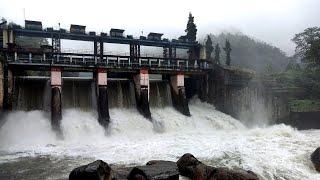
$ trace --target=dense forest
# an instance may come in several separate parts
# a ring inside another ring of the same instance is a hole
[[[311,27],[306,29],[302,32],[295,35],[292,40],[296,45],[296,53],[294,57],[302,62],[298,64],[292,57],[292,59],[284,72],[273,75],[277,81],[278,87],[282,88],[293,89],[291,88],[297,89],[297,92],[301,91],[305,93],[301,94],[303,95],[290,97],[290,109],[294,111],[320,111],[320,27]]]
[[[222,47],[224,47],[226,40],[229,40],[232,48],[231,57],[231,66],[237,66],[246,68],[253,69],[259,74],[266,74],[277,73],[283,71],[287,66],[290,60],[283,51],[278,48],[261,41],[255,40],[246,35],[238,33],[236,34],[226,33],[222,33],[218,35],[214,35],[210,34],[213,43],[213,47],[218,44]],[[220,59],[221,64],[226,64],[226,56],[225,51],[221,50]],[[214,54],[211,55],[214,57]]]

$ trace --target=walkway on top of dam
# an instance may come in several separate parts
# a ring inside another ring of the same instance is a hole
[[[40,70],[49,71],[53,67],[59,67],[66,71],[80,71],[84,72],[89,71],[94,71],[98,68],[106,68],[115,72],[134,72],[140,69],[148,69],[150,72],[167,73],[178,71],[188,74],[201,74],[209,69],[209,65],[206,61],[185,59],[181,58],[174,58],[170,59],[161,57],[144,56],[136,57],[132,57],[129,55],[103,55],[103,58],[96,58],[94,54],[74,53],[59,53],[58,57],[54,56],[51,52],[37,52],[27,51],[16,50],[12,51],[5,51],[8,65],[16,70]]]
[[[10,27],[1,27],[1,34],[2,40],[0,50],[1,55],[4,57],[10,68],[18,71],[23,70],[37,70],[48,71],[53,67],[58,67],[65,71],[96,71],[97,68],[105,68],[115,72],[134,72],[140,69],[144,69],[148,70],[152,73],[173,73],[182,72],[185,74],[204,74],[209,67],[210,62],[205,59],[205,48],[201,46],[198,42],[191,42],[184,36],[171,40],[160,37],[164,34],[158,33],[149,33],[148,37],[142,36],[135,38],[131,35],[124,36],[124,30],[118,29],[111,29],[109,34],[101,32],[99,36],[93,31],[86,33],[85,26],[77,25],[71,25],[69,32],[66,29],[42,28],[42,22],[36,21],[29,21],[25,20],[25,27],[18,26]],[[61,40],[69,40],[93,42],[93,50],[88,52],[77,50],[70,52],[63,50],[61,46]],[[16,37],[26,37],[45,38],[51,41],[51,45],[42,45],[37,48],[31,47],[21,47],[16,42]],[[104,43],[121,44],[128,45],[129,52],[126,55],[107,52]],[[144,55],[140,52],[140,46],[143,46],[163,48],[161,56],[152,54]],[[181,58],[177,53],[177,49],[185,49],[189,51]]]

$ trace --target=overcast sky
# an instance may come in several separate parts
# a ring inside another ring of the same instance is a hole
[[[135,36],[140,36],[143,32],[146,36],[150,31],[164,33],[164,38],[176,38],[185,33],[186,25],[189,11],[195,16],[195,22],[198,28],[198,40],[206,34],[210,33],[215,34],[224,31],[235,31],[243,33],[276,46],[280,48],[289,55],[293,55],[295,46],[291,41],[294,35],[311,26],[320,26],[320,0],[174,0],[161,0],[157,1],[147,0],[93,0],[89,1],[79,0],[52,0],[48,1],[44,0],[0,0],[0,16],[23,25],[24,23],[24,13],[26,19],[41,21],[45,27],[57,26],[61,22],[61,27],[69,29],[70,24],[86,25],[88,31],[107,32],[112,28],[122,28],[126,30],[125,34],[131,34]]]

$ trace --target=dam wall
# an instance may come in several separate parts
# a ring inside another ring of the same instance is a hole
[[[0,56],[0,111],[5,111],[10,110],[12,109],[13,95],[14,82],[13,77],[14,76],[11,70],[9,70],[8,64],[4,61],[2,56]]]
[[[264,125],[282,123],[286,123],[295,126],[299,126],[303,125],[303,120],[304,115],[296,115],[291,112],[288,106],[289,93],[283,92],[279,92],[274,89],[274,81],[267,79],[258,79],[251,71],[238,68],[217,66],[203,74],[199,75],[188,75],[176,74],[164,76],[160,80],[142,82],[139,72],[132,78],[123,79],[119,78],[108,79],[108,91],[102,84],[100,89],[107,93],[103,104],[109,104],[101,106],[103,110],[110,108],[129,108],[136,107],[140,108],[141,114],[148,118],[151,118],[150,108],[159,108],[168,106],[172,106],[186,116],[193,115],[189,111],[188,102],[194,95],[198,95],[199,99],[203,101],[214,105],[216,109],[232,116],[240,120],[248,126]],[[0,68],[0,107],[3,109],[8,109],[28,111],[37,110],[52,111],[52,97],[50,77],[33,77],[31,78],[20,76],[16,73],[14,79],[11,71],[2,64],[3,68]],[[62,110],[75,108],[85,111],[93,111],[98,109],[98,101],[97,94],[104,94],[98,92],[96,78],[78,78],[72,77],[62,79],[61,94],[61,104]]]
[[[4,72],[3,63],[0,58],[0,110],[4,109],[3,108],[3,102],[4,94],[3,90],[4,90],[3,84],[4,80]]]
[[[288,105],[288,96],[284,93],[274,93],[273,86],[274,82],[269,79],[259,79],[255,78],[255,74],[249,70],[231,67],[226,67],[216,66],[215,68],[202,77],[197,77],[195,80],[196,92],[201,100],[214,105],[217,109],[238,119],[249,126],[272,124],[287,122],[290,118],[290,111]]]

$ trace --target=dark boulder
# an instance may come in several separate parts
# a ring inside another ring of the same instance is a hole
[[[158,165],[162,165],[173,166],[171,167],[177,168],[176,162],[171,161],[157,160],[151,160],[147,162],[146,165],[153,165],[157,164]]]
[[[138,166],[133,168],[128,177],[129,180],[178,180],[179,178],[179,171],[177,166],[175,162],[167,161],[149,161],[146,166]]]
[[[239,171],[235,171],[223,168],[216,168],[214,174],[212,174],[211,179],[224,180],[258,180],[259,178],[251,171],[243,171],[245,170]]]
[[[112,169],[115,173],[114,174],[114,178],[117,180],[127,180],[127,176],[128,177],[130,172],[132,171],[133,167],[112,167]]]
[[[184,176],[188,177],[192,179],[210,179],[211,175],[211,174],[216,172],[216,169],[212,167],[206,165],[196,159],[192,154],[188,153],[186,154],[185,154],[177,161],[177,165],[179,169],[181,175]]]
[[[113,179],[113,174],[111,169],[109,165],[103,161],[101,160],[97,160],[91,163],[74,169],[69,175],[69,180],[109,180]]]
[[[311,160],[316,170],[316,171],[320,172],[320,147],[318,147],[311,155]]]
[[[177,165],[179,169],[181,175],[184,176],[188,177],[193,180],[257,180],[258,178],[253,172],[249,171],[245,171],[237,172],[235,171],[222,168],[217,168],[205,165],[194,157],[192,154],[188,153],[186,154],[185,154],[177,161]]]

